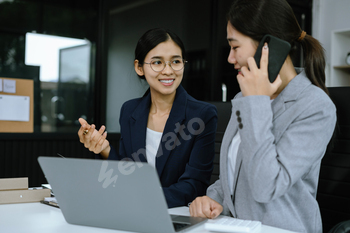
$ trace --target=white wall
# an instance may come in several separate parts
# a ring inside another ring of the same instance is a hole
[[[331,47],[331,37],[332,31],[337,30],[346,29],[350,29],[350,0],[313,0],[313,26],[312,24],[313,31],[312,35],[319,40],[322,44],[326,51],[327,64],[326,71],[326,86],[331,86],[330,80],[334,77],[330,77]],[[350,48],[343,48],[349,50],[350,53]]]

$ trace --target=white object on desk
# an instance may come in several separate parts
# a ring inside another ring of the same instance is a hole
[[[41,186],[44,188],[51,189],[52,189],[50,184],[42,184]]]
[[[207,223],[205,223],[205,229],[212,231],[221,232],[227,232],[252,233],[256,233],[260,232],[261,228],[261,222],[257,221],[243,220],[226,216],[222,216],[221,218],[217,219],[209,219]]]
[[[297,233],[295,232],[278,228],[265,225],[262,224],[261,227],[260,233]],[[190,215],[189,210],[189,208],[184,206],[185,207],[178,207],[169,209],[169,214],[185,215],[188,216]],[[205,228],[205,224],[203,224],[194,229],[191,229],[190,233],[211,233],[213,232]],[[226,218],[230,218],[230,217],[219,215],[216,219]]]

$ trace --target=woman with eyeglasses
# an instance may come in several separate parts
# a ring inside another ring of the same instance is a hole
[[[204,195],[208,186],[213,168],[215,134],[217,123],[217,111],[214,105],[199,101],[188,95],[181,85],[184,73],[185,59],[185,49],[181,39],[175,34],[165,29],[158,28],[147,31],[139,40],[135,52],[134,68],[139,77],[146,80],[149,85],[149,90],[143,97],[126,101],[122,107],[120,113],[121,138],[118,152],[111,146],[106,138],[105,125],[97,131],[94,125],[89,125],[85,120],[80,118],[81,127],[78,132],[81,143],[91,151],[105,159],[118,160],[126,160],[146,162],[154,166],[158,173],[169,208],[187,205],[198,196]]]

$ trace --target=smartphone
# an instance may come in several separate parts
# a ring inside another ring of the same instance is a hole
[[[262,47],[264,46],[265,42],[267,43],[269,48],[268,63],[268,76],[271,83],[274,82],[277,77],[280,70],[286,59],[291,48],[291,46],[288,42],[273,36],[267,34],[261,40],[254,56],[254,58],[259,69],[260,67],[260,62],[262,51]]]

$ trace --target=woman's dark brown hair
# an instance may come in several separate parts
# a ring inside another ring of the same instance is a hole
[[[304,68],[307,76],[312,83],[322,89],[328,94],[328,91],[325,85],[325,60],[324,49],[318,40],[307,34],[301,37],[302,33],[304,34],[294,14],[292,9],[286,0],[234,0],[234,1],[227,15],[227,19],[235,29],[257,41],[260,41],[265,34],[269,34],[289,42],[293,48],[297,48],[296,44],[299,43],[303,49],[304,63]],[[294,51],[292,49],[289,55],[292,55]]]

